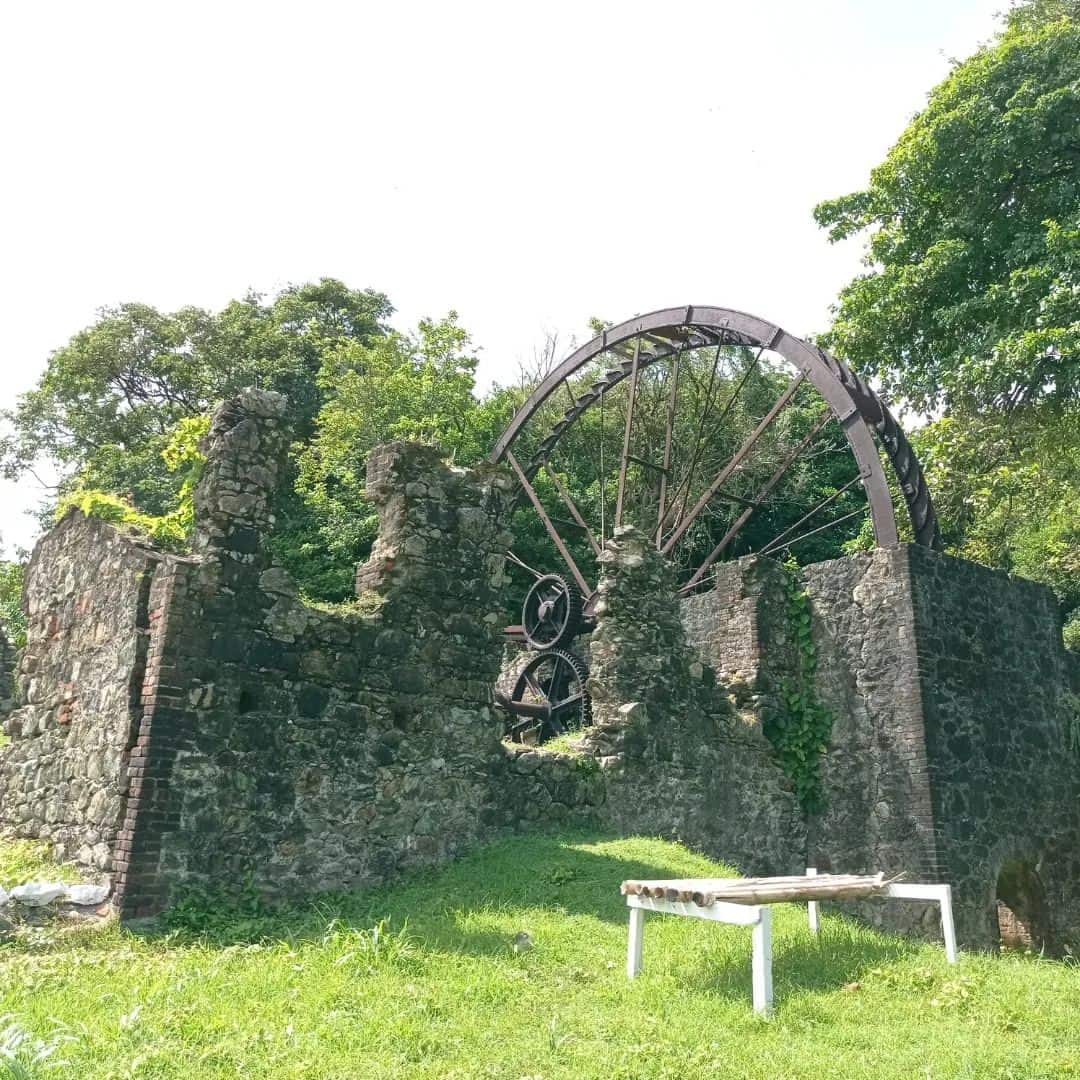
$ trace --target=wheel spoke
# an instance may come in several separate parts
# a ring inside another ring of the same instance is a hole
[[[638,389],[640,350],[640,338],[636,338],[632,362],[628,402],[619,472],[614,523],[616,529],[622,522],[627,472],[629,461],[632,429]]]
[[[744,442],[729,463],[721,470],[690,512],[681,518],[660,550],[667,555],[690,527],[701,512],[713,498],[722,485],[742,462],[764,432],[788,403],[807,376],[807,372],[803,369],[791,382],[748,438]]]

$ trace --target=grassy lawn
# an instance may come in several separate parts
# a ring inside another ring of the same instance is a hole
[[[1053,1077],[1080,1073],[1080,969],[1027,957],[964,956],[958,968],[946,964],[941,950],[881,935],[826,915],[819,939],[810,937],[801,907],[775,908],[775,1017],[767,1022],[751,1014],[748,930],[654,915],[646,930],[645,974],[633,983],[625,979],[626,909],[617,887],[623,878],[722,874],[723,868],[668,842],[566,834],[504,840],[443,870],[412,878],[402,886],[335,898],[273,916],[212,917],[189,908],[187,928],[145,938],[117,929],[36,931],[0,948],[0,1027],[13,1024],[36,1040],[59,1041],[52,1057],[16,1076],[200,1078],[251,1077],[599,1078],[794,1077]],[[10,884],[8,859],[26,869],[27,852],[0,855],[0,881]],[[517,954],[510,944],[520,930],[530,933],[535,947]],[[14,1055],[28,1061],[33,1047],[28,1039]]]

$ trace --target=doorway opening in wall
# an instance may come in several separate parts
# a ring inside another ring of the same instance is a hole
[[[1047,945],[1049,933],[1049,914],[1044,888],[1032,862],[1014,858],[1003,865],[998,877],[996,898],[997,918],[1000,943],[1003,949],[1041,950]]]

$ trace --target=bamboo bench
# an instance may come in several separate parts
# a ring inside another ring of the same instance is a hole
[[[884,875],[819,875],[810,867],[805,876],[735,879],[624,880],[621,888],[630,909],[627,972],[631,979],[641,972],[644,920],[647,912],[680,915],[752,927],[752,996],[755,1013],[768,1014],[773,1003],[771,904],[807,900],[810,930],[818,932],[818,903],[822,900],[848,900],[872,897],[927,901],[939,904],[947,961],[956,964],[957,955],[950,886],[946,884],[918,884],[884,879]]]

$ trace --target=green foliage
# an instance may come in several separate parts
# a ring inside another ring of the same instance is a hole
[[[814,215],[835,240],[868,230],[867,272],[843,289],[829,341],[841,355],[879,376],[888,388],[919,408],[1006,406],[1044,401],[1074,402],[1080,392],[1080,156],[1075,152],[1080,129],[1080,21],[1062,4],[1060,19],[1025,19],[1019,10],[998,40],[955,67],[876,169],[866,190],[819,204]]]
[[[46,1070],[50,1071],[64,1067],[65,1063],[58,1060],[50,1060],[67,1036],[61,1032],[47,1039],[38,1039],[16,1022],[11,1014],[0,1017],[0,1077],[10,1080],[34,1080]]]
[[[785,586],[788,625],[793,636],[798,669],[794,676],[783,680],[780,692],[780,707],[765,721],[764,730],[785,773],[791,781],[804,812],[808,814],[822,812],[825,804],[820,769],[821,758],[827,749],[833,722],[832,714],[818,701],[815,690],[816,659],[809,599],[801,584],[796,563],[785,563]]]
[[[166,930],[201,936],[209,939],[238,940],[259,940],[265,920],[273,915],[273,909],[266,903],[248,879],[232,888],[187,887],[179,894],[170,908],[160,919],[161,926]]]
[[[348,342],[327,352],[317,380],[327,399],[316,418],[311,442],[296,444],[297,477],[296,488],[317,522],[318,541],[339,566],[350,568],[340,595],[351,594],[353,566],[367,555],[377,531],[378,517],[365,495],[366,458],[371,447],[398,439],[438,444],[465,463],[477,460],[489,447],[474,425],[478,410],[473,392],[476,361],[469,337],[452,312],[440,321],[421,320],[416,335],[389,332],[370,344]],[[325,585],[317,595],[327,596]]]
[[[1030,0],[1013,5],[998,38],[952,69],[871,176],[866,190],[819,204],[814,215],[835,240],[866,232],[866,270],[843,290],[827,342],[855,365],[876,375],[894,397],[937,418],[915,434],[949,552],[1044,582],[1054,590],[1067,614],[1066,639],[1074,648],[1080,638],[1080,285],[1080,6],[1073,0]]]
[[[1074,651],[1080,652],[1080,609],[1076,609],[1069,614],[1065,621],[1063,629],[1063,636],[1065,647]]]
[[[949,415],[917,431],[914,438],[943,525],[943,536],[949,552],[988,565],[1002,568],[1050,586],[1073,623],[1080,609],[1080,437],[1080,409],[1043,410],[1018,409],[1009,419],[993,412],[963,420]]]
[[[77,489],[61,498],[56,507],[57,521],[73,508],[88,516],[113,524],[125,530],[145,536],[163,549],[180,552],[186,548],[188,537],[177,512],[159,516],[145,514],[138,511],[122,498],[103,491],[88,489]]]
[[[1069,693],[1065,693],[1064,698],[1066,743],[1068,749],[1080,758],[1080,695]]]
[[[195,476],[173,457],[194,432],[185,424],[207,414],[218,402],[251,385],[284,392],[290,397],[290,422],[298,440],[308,440],[325,391],[318,380],[325,356],[345,342],[368,343],[385,334],[382,321],[393,311],[386,297],[371,290],[357,291],[329,278],[284,289],[269,301],[254,292],[214,313],[188,306],[168,315],[136,302],[102,310],[98,320],[50,356],[43,378],[5,415],[8,431],[0,442],[0,465],[7,476],[18,477],[41,455],[51,459],[66,476],[61,492],[103,492],[119,498],[132,512],[169,522],[155,526],[134,519],[127,523],[152,531],[174,547],[190,526],[188,495]],[[296,473],[286,469],[277,510],[280,543],[292,568],[315,580],[341,569],[330,565],[310,510],[291,490]],[[90,501],[117,520],[125,516],[117,507],[106,508],[96,498]]]
[[[60,498],[56,510],[56,519],[60,518],[74,507],[89,517],[94,517],[144,535],[166,550],[182,552],[188,548],[194,523],[193,496],[206,459],[198,445],[208,430],[210,419],[207,415],[181,418],[160,453],[165,467],[180,477],[176,507],[167,514],[153,515],[138,511],[128,500],[105,491],[79,486]]]
[[[18,650],[26,645],[26,620],[22,605],[22,595],[25,572],[25,562],[0,561],[0,625],[11,644]]]
[[[0,843],[0,885],[10,890],[13,886],[36,880],[59,881],[74,883],[82,880],[78,870],[71,864],[57,862],[51,857],[49,845],[37,841],[8,839]]]
[[[803,905],[774,906],[776,1016],[766,1023],[751,1013],[748,929],[693,919],[657,918],[647,924],[644,972],[634,981],[625,979],[626,905],[618,887],[624,879],[729,876],[734,870],[661,840],[565,833],[517,836],[469,853],[449,866],[404,877],[385,887],[327,897],[255,916],[241,910],[233,924],[137,935],[113,926],[69,932],[46,946],[23,936],[0,948],[0,1013],[36,1040],[53,1040],[63,1019],[62,1076],[219,1080],[238,1077],[407,1077],[411,1080],[544,1077],[548,1080],[656,1080],[712,1076],[765,1077],[1060,1076],[1076,1070],[1077,969],[1019,954],[1001,958],[964,953],[958,966],[946,964],[940,946],[897,939],[826,912],[819,936],[810,935]],[[515,953],[513,939],[524,930],[535,947]]]

